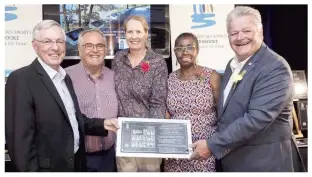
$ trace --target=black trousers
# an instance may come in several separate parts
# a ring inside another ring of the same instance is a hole
[[[106,150],[95,152],[90,153],[86,153],[87,165],[87,171],[90,172],[117,172],[116,159],[115,146],[113,145],[112,147]]]
[[[84,172],[88,171],[86,169],[86,165],[85,154],[79,149],[74,155],[74,171],[77,172]]]
[[[223,172],[221,161],[221,160],[216,159],[216,172]]]

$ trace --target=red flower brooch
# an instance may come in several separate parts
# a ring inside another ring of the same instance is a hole
[[[141,62],[141,70],[144,72],[148,72],[150,68],[149,62],[148,61],[145,61]]]

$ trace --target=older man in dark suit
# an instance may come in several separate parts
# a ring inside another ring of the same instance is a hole
[[[30,65],[19,69],[11,73],[7,80],[5,88],[5,129],[6,141],[10,157],[17,171],[44,171],[48,172],[73,171],[86,171],[86,165],[84,141],[85,134],[106,136],[108,131],[116,131],[119,127],[116,119],[105,120],[94,118],[90,119],[81,114],[71,80],[60,65],[66,52],[65,41],[65,32],[58,23],[52,20],[44,20],[35,26],[33,33],[33,38],[32,45],[38,56]]]
[[[293,82],[291,70],[287,62],[283,58],[266,46],[263,42],[263,32],[260,13],[255,9],[248,7],[237,7],[227,16],[227,27],[230,44],[236,55],[227,65],[222,83],[218,106],[218,120],[219,132],[208,139],[198,141],[193,144],[194,152],[191,158],[200,159],[204,159],[213,154],[217,159],[221,159],[222,166],[224,171],[239,171],[243,172],[250,171],[278,171],[283,172],[298,171],[299,167],[303,167],[301,159],[297,148],[293,140],[292,127],[292,117],[291,112],[293,104]]]

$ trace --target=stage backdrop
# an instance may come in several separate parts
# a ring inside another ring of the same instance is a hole
[[[36,24],[42,20],[42,5],[26,5],[28,4],[20,5],[17,4],[11,5],[6,4],[5,7],[5,77],[7,77],[10,72],[21,67],[28,65],[34,60],[36,56],[37,56],[32,47],[32,32],[33,28]]]
[[[226,28],[226,17],[229,12],[234,8],[234,4],[230,5],[196,4],[182,5],[178,5],[174,4],[169,6],[170,24],[171,31],[172,61],[172,71],[179,69],[179,65],[174,54],[174,44],[176,37],[180,34],[184,32],[190,32],[197,36],[199,41],[199,45],[198,64],[212,68],[216,70],[221,73],[223,73],[225,69],[227,63],[234,55],[234,53],[229,45]]]

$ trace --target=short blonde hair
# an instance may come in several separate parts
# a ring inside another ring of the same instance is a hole
[[[126,19],[124,23],[124,27],[125,31],[127,31],[126,26],[127,28],[127,23],[131,20],[135,20],[141,22],[141,23],[143,27],[145,32],[147,33],[149,29],[149,27],[147,21],[145,17],[141,16],[133,15],[135,16],[131,16]]]

